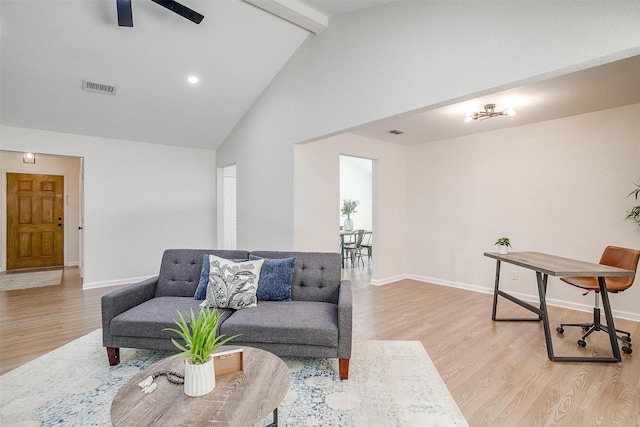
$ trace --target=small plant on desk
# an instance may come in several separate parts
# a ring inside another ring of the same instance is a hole
[[[504,255],[508,254],[508,247],[511,247],[510,241],[508,237],[502,237],[497,240],[495,244],[496,245],[498,246],[498,253]]]

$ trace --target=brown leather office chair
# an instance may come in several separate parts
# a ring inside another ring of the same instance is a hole
[[[607,325],[602,325],[600,319],[601,318],[599,304],[599,284],[597,277],[565,277],[560,280],[575,286],[588,291],[586,292],[595,291],[594,319],[592,323],[568,324],[562,324],[556,329],[558,333],[563,334],[565,326],[573,326],[580,327],[586,332],[577,343],[581,348],[586,346],[585,338],[595,331],[603,331],[608,333]],[[612,246],[607,246],[604,251],[599,263],[605,265],[616,267],[628,270],[636,271],[640,256],[640,251],[636,250]],[[608,293],[617,293],[625,290],[632,286],[635,276],[624,276],[622,277],[605,277],[605,283]],[[631,336],[629,332],[616,329],[616,333],[618,340],[624,344],[622,351],[627,354],[632,354],[631,341]]]

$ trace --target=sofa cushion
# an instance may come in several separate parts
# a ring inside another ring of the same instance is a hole
[[[239,309],[255,306],[257,304],[256,293],[259,281],[261,268],[265,260],[255,260],[238,263],[212,255],[209,256],[210,264],[209,284],[207,288],[206,299],[200,306],[211,307]]]
[[[248,252],[239,250],[184,249],[169,249],[164,252],[158,277],[158,282],[155,297],[173,296],[188,297],[193,298],[198,285],[202,267],[203,255],[208,254],[213,254],[220,257],[228,259],[248,259]]]
[[[263,301],[256,306],[248,309],[237,311],[223,323],[220,330],[222,334],[229,336],[239,334],[243,334],[234,340],[234,344],[245,342],[253,342],[312,345],[319,346],[337,347],[338,341],[337,308],[336,304],[318,302],[298,301],[285,302]]]
[[[290,301],[293,275],[296,258],[291,257],[282,259],[264,259],[264,263],[261,270],[257,293],[257,301]],[[249,255],[251,260],[263,259],[253,255]]]
[[[332,303],[337,303],[340,284],[341,282],[341,259],[339,253],[295,252],[263,251],[252,251],[251,255],[264,258],[277,259],[292,257],[296,258],[293,278],[292,283],[292,300],[297,301],[318,301]]]
[[[173,328],[176,326],[174,322],[178,319],[177,311],[182,312],[185,316],[192,308],[195,314],[201,309],[198,306],[200,302],[195,300],[191,297],[157,297],[147,301],[128,310],[113,318],[110,323],[110,331],[112,335],[119,336],[161,338],[169,339],[172,338],[178,338],[174,332],[164,331],[163,328]],[[231,315],[232,310],[219,309],[223,321]]]

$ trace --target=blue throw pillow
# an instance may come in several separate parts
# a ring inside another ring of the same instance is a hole
[[[294,269],[296,258],[291,256],[291,258],[275,259],[265,259],[261,271],[258,285],[257,296],[258,301],[291,301],[291,291]],[[262,258],[250,254],[250,260],[258,260]]]
[[[198,286],[195,292],[194,296],[194,300],[205,300],[206,298],[207,287],[209,282],[210,269],[210,265],[209,254],[204,254],[203,259],[202,268]],[[247,260],[234,259],[230,261],[237,262],[242,262]]]

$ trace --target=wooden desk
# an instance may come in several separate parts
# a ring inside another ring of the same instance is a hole
[[[215,426],[239,427],[250,426],[260,421],[273,412],[274,421],[270,426],[277,426],[277,407],[284,398],[289,388],[289,371],[285,363],[278,357],[264,350],[243,346],[244,358],[244,368],[243,372],[216,379],[215,389],[207,395],[196,397],[189,397],[184,394],[184,386],[169,383],[164,376],[156,378],[157,389],[149,394],[143,393],[137,384],[152,373],[165,370],[184,373],[184,359],[168,358],[156,363],[134,376],[118,391],[111,405],[111,421],[114,426]],[[221,350],[238,347],[232,346],[222,346]]]
[[[580,362],[584,361],[593,362],[621,362],[621,356],[617,342],[614,323],[604,278],[615,276],[633,276],[635,272],[599,264],[570,259],[537,252],[514,252],[504,255],[493,252],[487,252],[483,255],[497,260],[493,303],[492,320],[497,321],[542,321],[544,330],[548,356],[551,361],[558,362]],[[549,275],[556,277],[580,276],[587,277],[597,277],[607,323],[613,356],[609,357],[560,357],[554,355],[546,303],[547,279]],[[540,302],[540,306],[536,307],[509,294],[499,289],[500,270],[501,262],[505,262],[536,271],[536,275]],[[497,318],[496,314],[499,295],[537,314],[538,318]]]

